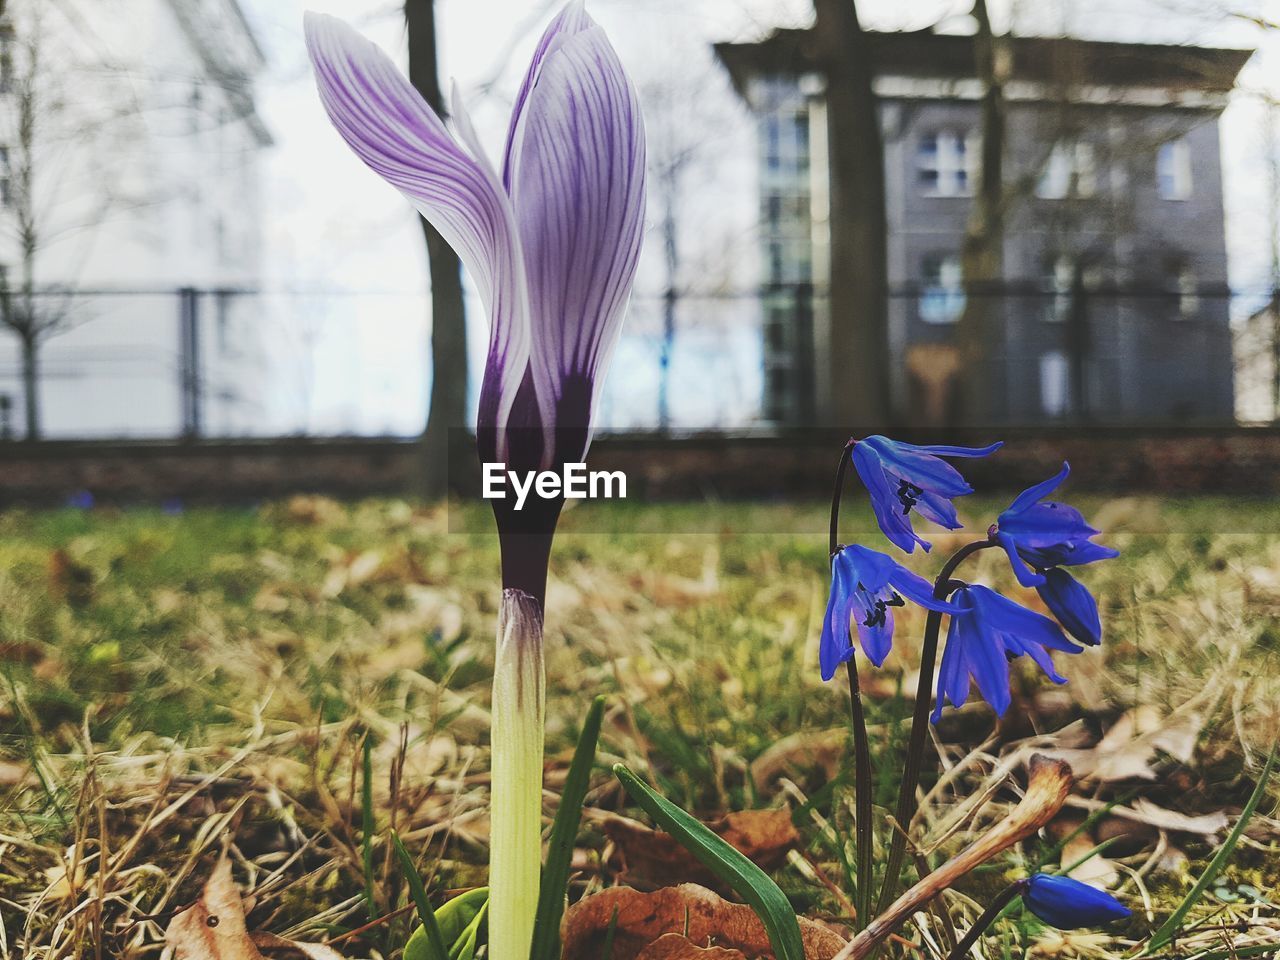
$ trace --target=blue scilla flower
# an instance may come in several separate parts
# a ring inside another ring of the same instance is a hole
[[[1031,912],[1047,924],[1062,929],[1090,927],[1131,916],[1131,911],[1109,894],[1094,887],[1068,877],[1038,873],[1028,879],[1023,894],[1023,901]]]
[[[897,563],[888,555],[857,545],[841,547],[832,561],[832,584],[820,641],[820,664],[823,680],[830,680],[839,665],[854,656],[851,633],[855,623],[864,654],[877,666],[882,665],[891,648],[894,625],[893,608],[905,605],[904,597],[928,609],[960,616],[964,612],[960,607],[936,598],[928,581]]]
[[[1083,564],[1118,556],[1118,551],[1090,542],[1100,531],[1087,523],[1080,511],[1066,504],[1043,500],[1064,482],[1070,472],[1069,464],[1064,462],[1058,474],[1023,491],[997,519],[994,533],[1008,555],[1016,577],[1023,586],[1034,587],[1044,584],[1044,570],[1055,567]]]
[[[996,536],[1008,555],[1016,578],[1025,586],[1034,586],[1047,607],[1074,638],[1085,645],[1097,645],[1101,639],[1101,625],[1096,601],[1087,589],[1061,567],[1082,565],[1119,556],[1117,550],[1091,541],[1100,532],[1087,523],[1079,511],[1065,504],[1042,501],[1069,476],[1069,465],[1065,461],[1059,474],[1024,491],[996,521]]]
[[[966,615],[952,617],[939,673],[933,723],[940,718],[945,698],[958,707],[967,701],[972,677],[983,699],[1001,716],[1011,704],[1009,660],[1022,655],[1030,656],[1055,683],[1065,683],[1065,678],[1056,673],[1049,649],[1075,654],[1082,649],[1070,642],[1053,620],[1026,608],[979,584],[960,588],[953,596],[953,603],[967,611]]]
[[[973,489],[955,469],[939,457],[986,457],[1002,447],[1001,441],[981,448],[940,445],[920,446],[892,440],[884,436],[874,435],[854,443],[851,453],[852,462],[862,482],[867,488],[879,527],[889,540],[909,554],[918,544],[928,551],[931,545],[915,534],[908,514],[914,510],[926,519],[952,530],[961,528],[952,499],[972,493]]]

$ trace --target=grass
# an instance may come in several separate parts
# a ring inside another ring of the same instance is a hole
[[[433,896],[483,883],[486,854],[487,714],[496,605],[497,550],[482,509],[426,509],[390,500],[341,505],[316,497],[246,509],[10,512],[0,518],[0,957],[157,957],[166,916],[193,900],[224,835],[232,837],[238,881],[255,889],[250,927],[313,940],[341,937],[368,921],[367,884],[386,922],[337,944],[353,956],[393,956],[409,930],[408,895],[389,832],[400,835]],[[776,877],[800,909],[839,921],[840,853],[827,838],[851,833],[842,744],[842,688],[818,681],[815,642],[825,596],[825,508],[821,505],[613,504],[567,510],[554,555],[548,602],[548,787],[556,793],[591,697],[609,696],[600,759],[579,844],[574,895],[612,883],[619,872],[598,827],[607,810],[640,816],[605,770],[624,761],[672,800],[706,818],[737,809],[792,803],[810,848]],[[1084,575],[1103,603],[1104,647],[1059,661],[1070,685],[1059,689],[1017,670],[1015,706],[998,726],[983,705],[949,713],[937,732],[946,778],[929,793],[919,825],[927,857],[938,860],[1012,801],[1001,764],[1035,744],[1087,747],[1134,708],[1189,733],[1194,751],[1152,750],[1153,779],[1086,784],[1074,828],[1091,802],[1130,797],[1190,816],[1240,810],[1280,723],[1280,501],[1079,499],[1123,556]],[[1203,835],[1132,831],[1104,855],[1136,917],[1116,929],[1061,941],[1018,912],[985,941],[987,956],[1064,950],[1114,956],[1171,912],[1214,849]],[[1214,890],[1189,919],[1205,942],[1220,940],[1219,920],[1261,924],[1244,937],[1276,935],[1280,881],[1274,788]],[[924,617],[902,612],[891,670],[866,674],[879,806],[892,806],[916,645]],[[1062,830],[976,875],[947,901],[958,926],[1007,878],[1048,852]],[[361,771],[364,738],[372,743],[374,837],[366,876]],[[966,568],[970,576],[1017,590],[994,550]],[[911,565],[932,572],[961,539],[949,534]],[[969,497],[963,512],[980,531],[1002,504]],[[876,545],[868,515],[852,510],[848,535]],[[930,955],[934,930],[916,931],[917,951]]]

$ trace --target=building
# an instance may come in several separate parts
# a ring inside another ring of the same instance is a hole
[[[1139,423],[1230,421],[1233,415],[1232,366],[1218,119],[1249,51],[1010,37],[1004,46],[1008,118],[1005,151],[1006,219],[1001,282],[978,292],[963,280],[960,256],[977,176],[981,131],[973,37],[917,32],[869,34],[885,154],[891,389],[896,418],[923,423],[945,423],[961,370],[954,332],[970,296],[993,297],[996,338],[987,348],[994,420],[1005,423],[1063,420]],[[827,263],[824,86],[810,30],[778,30],[761,42],[717,45],[717,54],[759,122],[765,417],[779,423],[808,423],[828,408],[815,352],[840,333],[824,307],[824,278],[840,265]]]
[[[243,294],[258,286],[261,257],[260,164],[271,139],[256,110],[254,82],[266,61],[236,0],[11,0],[5,6],[0,55],[0,269],[6,325],[0,325],[0,435],[20,438],[28,435],[27,406],[37,408],[39,435],[50,437],[161,436],[244,433],[259,415],[262,353],[256,346],[255,299]],[[33,406],[22,330],[37,330]]]

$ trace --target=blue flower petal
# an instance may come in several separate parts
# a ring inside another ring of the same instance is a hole
[[[1016,578],[1023,587],[1038,587],[1045,582],[1044,576],[1033,572],[1024,561],[1018,550],[1018,543],[1011,535],[1004,531],[998,531],[997,539],[1007,555]]]
[[[1063,570],[1054,568],[1046,571],[1044,584],[1038,588],[1039,595],[1061,625],[1079,642],[1092,646],[1101,642],[1101,624],[1096,601],[1088,589]]]
[[[832,572],[832,582],[829,600],[824,616],[819,648],[819,659],[822,679],[827,682],[833,677],[838,667],[852,656],[854,652],[850,635],[850,587],[847,574],[840,564],[834,564]]]
[[[1070,472],[1069,462],[1064,461],[1060,472],[1055,476],[1032,486],[1021,493],[1001,516],[1001,518],[1020,512],[1035,503],[1039,501],[1052,492],[1065,481]]]
[[[1131,911],[1108,893],[1065,876],[1037,874],[1029,879],[1022,898],[1029,910],[1047,924],[1062,929],[1075,929],[1095,926],[1131,916]]]

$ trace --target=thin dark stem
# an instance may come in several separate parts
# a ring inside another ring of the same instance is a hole
[[[852,724],[854,738],[856,871],[857,879],[855,928],[860,932],[870,919],[872,876],[873,833],[872,824],[872,793],[873,789],[869,742],[855,656],[846,662]]]
[[[986,930],[1000,915],[1007,906],[1020,896],[1027,889],[1027,880],[1017,880],[1001,891],[978,918],[948,956],[947,960],[962,960]]]
[[[833,559],[839,546],[838,537],[838,523],[845,476],[846,476],[854,442],[851,438],[845,445],[842,451],[835,478],[830,513],[829,540],[829,558]]]
[[[856,656],[851,656],[845,663],[848,680],[852,730],[854,739],[856,872],[857,885],[855,926],[858,931],[866,925],[870,912],[872,877],[873,832],[872,827],[872,779],[869,742],[856,660]],[[839,548],[838,533],[840,505],[853,443],[851,439],[842,450],[835,478],[831,507],[829,535],[829,556],[832,564]]]
[[[916,794],[924,758],[931,690],[936,662],[942,613],[929,610],[921,650],[921,662],[908,747],[895,815],[900,828],[893,833],[876,911],[881,913],[893,899],[906,854],[907,834],[916,810]],[[934,597],[945,600],[957,585],[951,576],[968,557],[981,550],[997,544],[989,538],[965,545],[948,560],[935,580]]]

